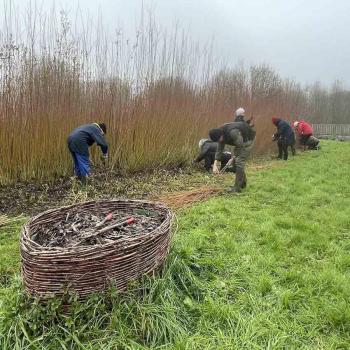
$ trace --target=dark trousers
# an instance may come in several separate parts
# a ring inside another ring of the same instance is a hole
[[[88,175],[89,177],[90,170],[90,166],[89,157],[75,152],[70,151],[74,164],[74,171],[76,176],[80,179],[85,179]]]
[[[312,135],[308,138],[307,145],[310,150],[315,150],[319,149],[319,143],[320,143],[319,139],[318,139]]]
[[[300,141],[301,145],[306,146],[309,139],[311,135],[312,134],[307,134],[309,135],[300,135]]]
[[[249,146],[241,147],[235,147],[234,153],[235,157],[235,170],[236,174],[235,183],[233,187],[233,191],[236,192],[240,192],[243,187],[244,189],[247,185],[247,178],[245,172],[245,166],[248,159],[250,155],[252,149],[254,145],[254,141],[253,140]]]
[[[204,161],[204,166],[207,171],[210,171],[215,160],[215,155],[213,156],[209,154],[205,156]]]
[[[290,145],[292,154],[294,157],[296,154],[295,144],[291,144],[293,145]]]
[[[284,142],[280,142],[279,140],[278,145],[278,149],[279,151],[278,158],[282,159],[282,156],[284,160],[287,160],[288,158],[288,144]]]
[[[307,135],[301,135],[300,138],[300,143],[304,146],[304,150],[307,146],[309,148],[307,149],[313,150],[318,149],[319,141],[318,139],[311,134]]]

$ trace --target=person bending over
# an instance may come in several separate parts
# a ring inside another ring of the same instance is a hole
[[[310,149],[314,150],[319,148],[319,142],[320,142],[317,138],[313,136],[313,129],[311,125],[304,120],[302,120],[294,122],[294,128],[299,137],[300,144],[305,148],[308,147],[308,149]]]
[[[219,164],[223,159],[223,152],[226,145],[234,146],[234,153],[232,159],[234,159],[236,170],[236,174],[234,186],[231,187],[229,191],[233,193],[241,192],[241,189],[245,188],[247,184],[247,180],[245,172],[245,165],[253,146],[256,132],[245,122],[238,122],[228,123],[223,125],[218,128],[212,129],[209,132],[210,139],[215,142],[218,142],[218,148],[215,157],[215,161],[213,167],[213,173],[215,174],[219,173]]]
[[[295,143],[295,135],[291,126],[288,122],[279,118],[275,117],[272,118],[272,123],[276,126],[277,130],[275,134],[273,136],[273,140],[277,142],[279,154],[278,155],[278,159],[282,159],[287,160],[288,158],[288,147],[294,145]]]
[[[105,138],[106,130],[106,125],[103,123],[93,123],[80,126],[73,130],[71,134],[68,137],[67,142],[68,148],[70,152],[73,159],[75,175],[85,184],[86,179],[90,173],[89,146],[90,148],[95,142],[100,146],[102,153],[102,157],[105,161],[108,157],[108,144]]]
[[[204,160],[204,167],[208,172],[212,169],[215,159],[215,155],[219,144],[208,139],[202,139],[199,141],[199,145],[200,153],[193,162],[200,162]],[[231,152],[225,151],[223,154],[223,159],[221,163],[221,167],[220,172],[224,169],[228,172],[235,172],[234,164],[230,165],[228,163],[232,157]]]

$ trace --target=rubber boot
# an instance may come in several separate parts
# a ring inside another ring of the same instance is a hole
[[[297,155],[296,154],[296,152],[295,145],[291,145],[291,151],[293,156]]]
[[[247,173],[243,172],[243,180],[241,188],[243,189],[246,188],[247,184],[247,179],[246,174]]]
[[[318,139],[313,136],[310,136],[307,142],[308,148],[308,149],[312,150],[316,150],[318,149],[319,141]]]
[[[86,186],[87,184],[87,176],[78,176],[78,179],[83,186]]]
[[[278,144],[278,149],[279,153],[278,154],[277,159],[282,159],[283,155],[283,149],[281,144],[279,142]]]
[[[237,167],[236,170],[236,175],[235,182],[234,186],[229,189],[228,192],[233,193],[240,193],[241,191],[244,180],[244,170],[240,168]]]

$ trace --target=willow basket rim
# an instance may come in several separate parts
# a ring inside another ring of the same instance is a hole
[[[110,247],[111,246],[125,244],[127,248],[135,244],[135,245],[142,244],[142,241],[155,234],[163,232],[163,227],[168,225],[169,221],[172,225],[174,215],[169,207],[162,202],[145,200],[131,199],[108,199],[104,200],[91,200],[77,203],[47,210],[40,213],[29,219],[23,226],[20,243],[23,249],[25,245],[29,245],[31,249],[25,249],[28,253],[36,255],[43,255],[46,253],[51,255],[55,253],[59,254],[66,253],[82,252],[86,253],[97,249]],[[30,236],[31,226],[33,224],[39,219],[46,215],[56,212],[63,211],[91,204],[106,204],[109,203],[129,203],[150,205],[165,211],[166,216],[162,223],[153,230],[144,234],[133,237],[123,237],[118,240],[118,242],[108,242],[101,244],[88,245],[72,247],[45,247],[32,240]]]

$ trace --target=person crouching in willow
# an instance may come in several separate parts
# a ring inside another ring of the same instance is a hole
[[[226,145],[235,146],[232,159],[235,163],[236,171],[236,176],[234,186],[230,187],[229,192],[238,193],[247,186],[247,178],[245,172],[245,165],[254,144],[256,133],[254,129],[244,121],[238,121],[240,122],[227,123],[218,128],[211,129],[209,132],[210,139],[215,142],[218,142],[218,148],[215,157],[215,161],[213,167],[213,174],[219,174],[219,164],[223,156],[223,151]]]
[[[108,157],[108,144],[105,138],[106,130],[106,125],[103,123],[94,123],[80,126],[73,130],[69,136],[67,140],[68,148],[72,156],[74,164],[74,168],[75,174],[82,183],[86,183],[86,180],[90,173],[89,147],[95,143],[100,146],[102,153],[102,158],[105,162]]]
[[[215,159],[215,155],[217,151],[218,145],[217,143],[207,139],[201,139],[199,142],[199,148],[200,152],[194,161],[194,163],[198,163],[204,160],[204,167],[206,171],[211,172]],[[234,164],[232,164],[232,156],[231,152],[225,151],[224,150],[221,162],[221,166],[220,171],[231,172],[235,172]],[[231,159],[231,163],[229,163],[230,161]]]

